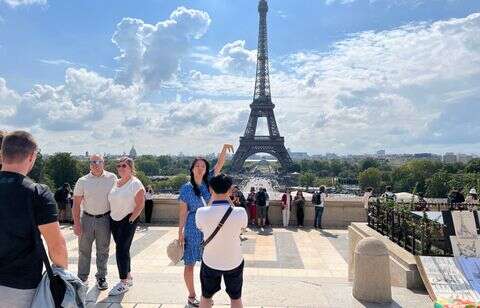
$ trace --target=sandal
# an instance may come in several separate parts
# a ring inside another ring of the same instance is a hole
[[[197,297],[188,297],[187,299],[187,303],[190,307],[194,307],[196,308],[200,306],[200,302],[195,298]]]

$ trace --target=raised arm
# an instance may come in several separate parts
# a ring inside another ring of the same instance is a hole
[[[217,175],[220,173],[224,165],[226,160],[226,156],[229,151],[234,154],[234,150],[233,145],[229,144],[224,144],[222,149],[219,155],[218,160],[214,168],[214,174]]]

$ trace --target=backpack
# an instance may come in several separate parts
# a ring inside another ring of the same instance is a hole
[[[259,192],[256,199],[257,203],[257,205],[262,206],[266,206],[266,196],[265,192],[261,191],[263,192]]]

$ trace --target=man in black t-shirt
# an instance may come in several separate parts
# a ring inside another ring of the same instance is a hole
[[[0,299],[2,307],[19,308],[30,307],[33,296],[42,276],[42,259],[34,238],[38,236],[38,232],[34,232],[34,226],[37,226],[47,245],[50,258],[54,265],[67,268],[68,263],[65,239],[61,233],[57,218],[57,209],[53,194],[46,186],[35,184],[26,176],[32,168],[35,162],[37,153],[37,146],[32,136],[27,132],[17,131],[5,135],[2,146],[2,168],[0,172]]]

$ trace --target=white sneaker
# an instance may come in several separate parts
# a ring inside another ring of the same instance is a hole
[[[121,281],[118,283],[110,290],[109,295],[110,296],[117,296],[127,292],[129,289],[129,287],[128,283],[125,283]]]
[[[131,277],[129,278],[127,278],[127,283],[129,287],[132,287],[133,285],[133,278]]]

